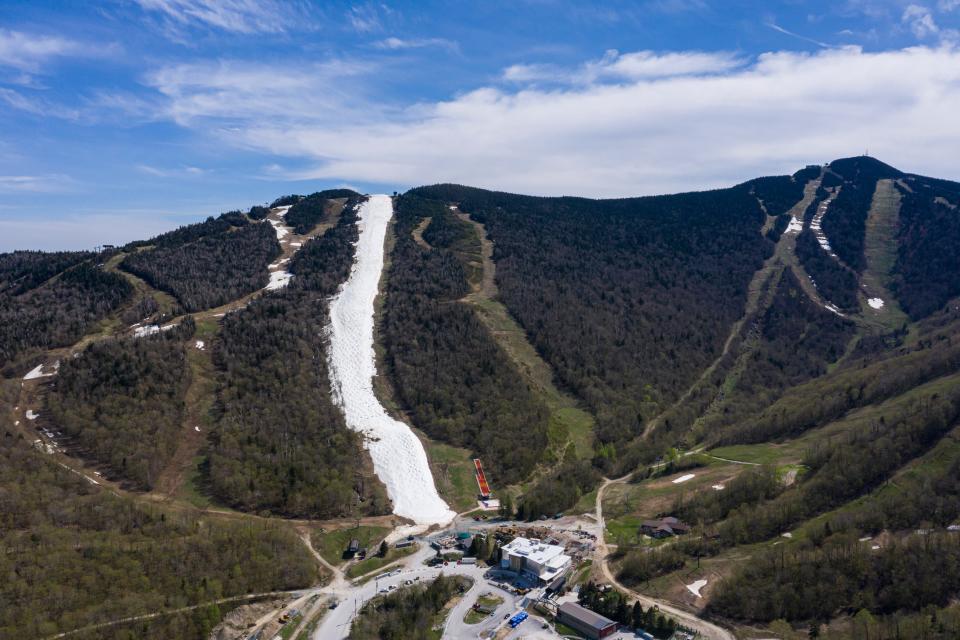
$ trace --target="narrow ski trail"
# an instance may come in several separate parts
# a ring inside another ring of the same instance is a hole
[[[384,244],[387,227],[393,215],[393,205],[390,196],[376,195],[369,198],[359,209],[359,239],[356,246],[355,260],[350,276],[330,305],[330,374],[335,402],[343,409],[348,427],[364,434],[376,473],[384,484],[393,503],[394,513],[412,520],[419,525],[444,524],[452,520],[455,514],[440,497],[437,491],[423,446],[409,426],[391,417],[375,396],[372,379],[377,375],[374,346],[374,308],[384,263]]]

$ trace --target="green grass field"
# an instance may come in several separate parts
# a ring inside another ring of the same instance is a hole
[[[400,559],[410,555],[419,548],[416,545],[399,549],[391,547],[385,557],[380,557],[376,555],[376,549],[371,549],[367,552],[374,555],[369,555],[366,559],[350,566],[346,572],[347,577],[354,578],[365,575]]]
[[[359,539],[361,548],[367,548],[369,554],[375,554],[379,543],[390,531],[388,527],[364,526],[341,529],[323,533],[316,532],[312,534],[311,541],[314,547],[323,558],[332,564],[337,565],[343,562],[343,554],[352,539]]]

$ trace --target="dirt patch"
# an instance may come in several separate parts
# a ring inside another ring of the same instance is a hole
[[[250,631],[258,620],[278,609],[285,600],[279,599],[271,599],[247,605],[239,606],[226,615],[222,622],[215,627],[209,636],[209,640],[236,640],[248,637]]]

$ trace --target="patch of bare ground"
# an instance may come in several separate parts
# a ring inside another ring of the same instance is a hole
[[[423,234],[432,221],[432,217],[425,217],[412,232],[412,237],[417,244],[428,251],[432,249],[431,245],[423,238]]]

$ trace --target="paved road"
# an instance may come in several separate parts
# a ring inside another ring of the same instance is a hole
[[[348,587],[344,589],[331,589],[325,591],[339,600],[339,606],[327,613],[312,636],[316,640],[328,640],[348,637],[353,618],[366,602],[378,595],[381,589],[392,587],[402,587],[406,580],[430,581],[441,575],[460,575],[472,578],[475,583],[472,592],[480,583],[487,586],[484,577],[487,569],[472,565],[450,565],[445,567],[431,568],[422,565],[423,560],[433,555],[433,551],[428,548],[413,555],[396,574],[380,580],[371,580],[361,586]]]

